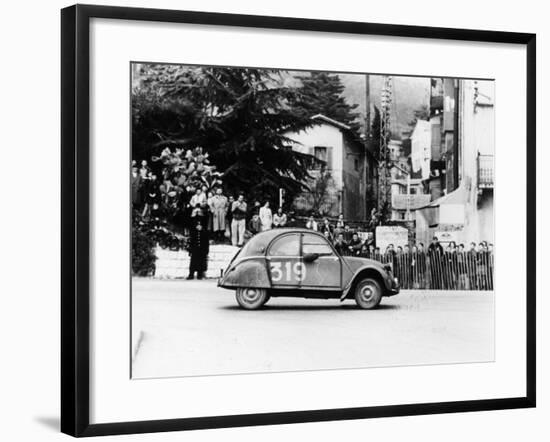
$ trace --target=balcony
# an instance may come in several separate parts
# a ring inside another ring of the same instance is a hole
[[[493,189],[494,187],[494,155],[486,155],[478,154],[478,190]]]

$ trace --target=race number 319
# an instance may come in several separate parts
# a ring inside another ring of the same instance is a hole
[[[295,281],[304,281],[306,274],[306,268],[302,262],[298,262],[292,263],[288,261],[284,263],[282,262],[271,262],[271,277],[274,282],[284,281],[288,282]]]

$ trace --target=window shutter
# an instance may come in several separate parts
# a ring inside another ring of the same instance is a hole
[[[327,169],[328,171],[332,171],[333,167],[333,147],[331,146],[327,146]]]

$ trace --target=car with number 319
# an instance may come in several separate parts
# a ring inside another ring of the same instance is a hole
[[[236,254],[218,281],[219,286],[228,289],[235,290],[237,303],[243,308],[250,310],[257,309],[266,304],[271,297],[295,297],[315,299],[339,299],[343,301],[352,298],[361,309],[374,309],[380,304],[382,297],[399,294],[399,283],[392,273],[391,265],[358,256],[341,256],[323,234],[307,229],[281,228],[262,232],[251,238]]]

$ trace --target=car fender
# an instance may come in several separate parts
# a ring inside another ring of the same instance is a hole
[[[222,277],[219,284],[221,287],[232,288],[244,287],[249,288],[271,288],[271,284],[268,275],[264,257],[248,257],[231,264]]]
[[[371,275],[377,277],[383,281],[383,287],[384,291],[391,289],[391,282],[387,273],[381,269],[371,265],[365,265],[356,270],[354,276],[350,280],[343,290],[340,299],[341,302],[347,297],[351,289],[354,285],[357,280],[362,277]]]

